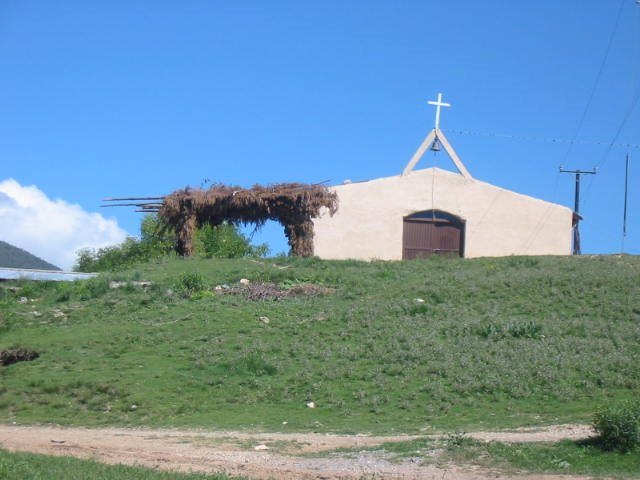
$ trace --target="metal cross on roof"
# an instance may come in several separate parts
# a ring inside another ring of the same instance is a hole
[[[428,101],[428,104],[436,106],[435,128],[437,130],[439,130],[440,111],[441,107],[451,107],[450,103],[446,103],[442,102],[442,93],[438,93],[438,97],[437,101]]]

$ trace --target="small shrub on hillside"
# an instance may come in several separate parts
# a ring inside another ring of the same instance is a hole
[[[476,332],[480,337],[497,340],[508,337],[519,338],[527,338],[536,339],[541,337],[542,326],[533,320],[528,320],[526,321],[516,321],[501,323],[492,323],[480,325],[476,328]]]
[[[109,291],[109,285],[110,281],[107,277],[100,276],[88,279],[76,284],[79,294],[81,300],[87,300],[97,298],[103,295]]]
[[[474,440],[467,436],[465,432],[454,432],[452,433],[447,433],[445,438],[444,443],[447,449],[454,449],[468,445],[474,444]]]
[[[193,273],[184,273],[180,275],[175,284],[175,290],[183,296],[186,297],[191,297],[196,293],[204,290],[207,288],[207,284],[204,278],[201,274],[195,272]]]
[[[73,292],[76,287],[74,283],[70,282],[57,282],[55,289],[55,292],[53,297],[55,302],[65,302],[70,300]]]
[[[593,428],[598,434],[599,445],[606,450],[614,450],[622,452],[629,452],[640,448],[640,401],[636,400],[626,402],[619,405],[611,406],[603,409],[596,413],[594,417]]]
[[[71,291],[69,290],[65,290],[63,291],[59,291],[55,297],[55,301],[58,302],[66,302],[70,300],[71,296]]]
[[[232,362],[222,364],[221,367],[228,372],[232,372],[238,375],[257,376],[269,376],[277,374],[277,367],[264,358],[261,354],[252,352],[243,355]]]

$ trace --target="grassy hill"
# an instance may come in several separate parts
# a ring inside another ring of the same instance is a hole
[[[0,267],[30,269],[53,270],[59,270],[61,269],[22,249],[0,240]]]
[[[233,260],[169,260],[77,283],[19,283],[19,291],[0,287],[0,350],[21,347],[39,352],[38,359],[0,367],[0,422],[51,422],[65,424],[183,426],[355,432],[421,432],[434,428],[451,429],[480,428],[590,420],[593,410],[604,404],[640,394],[640,258],[628,256],[465,259],[436,258],[409,262],[334,262],[315,259]],[[108,288],[113,280],[130,282],[118,288]],[[132,282],[142,280],[154,282],[146,288]],[[239,284],[241,277],[251,280],[249,287]],[[216,284],[231,287],[214,290]]]

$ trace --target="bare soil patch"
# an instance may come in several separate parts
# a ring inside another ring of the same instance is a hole
[[[421,479],[456,480],[520,478],[529,480],[584,479],[589,477],[543,474],[514,476],[469,466],[445,465],[423,465],[410,460],[399,463],[391,462],[383,452],[366,450],[350,455],[332,454],[326,457],[309,457],[302,454],[331,451],[340,448],[367,448],[389,442],[411,440],[413,436],[340,435],[307,433],[258,433],[223,431],[157,429],[102,428],[98,429],[39,426],[0,425],[0,448],[12,451],[24,451],[53,455],[69,455],[112,464],[136,465],[165,470],[209,473],[222,471],[257,479],[303,479],[348,480],[365,478],[414,480]],[[519,429],[507,432],[475,432],[468,435],[476,439],[507,441],[551,441],[586,438],[593,433],[588,427],[580,425],[562,425],[536,429]]]

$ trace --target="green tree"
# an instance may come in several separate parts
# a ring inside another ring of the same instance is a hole
[[[140,243],[144,244],[148,250],[152,251],[152,254],[161,256],[169,253],[174,249],[175,239],[175,231],[165,223],[157,215],[149,214],[142,219],[140,229],[141,234]]]
[[[114,270],[127,267],[133,264],[161,258],[170,254],[173,250],[175,233],[155,215],[147,215],[142,219],[140,229],[141,235],[139,239],[130,237],[120,244],[97,249],[83,249],[79,251],[74,270],[78,271],[87,272]]]
[[[140,239],[129,237],[122,244],[96,249],[84,249],[79,251],[74,270],[84,272],[90,272],[114,270],[128,267],[136,263],[145,262],[174,254],[175,236],[175,231],[167,225],[157,215],[147,215],[142,219],[140,229]],[[228,223],[224,223],[217,226],[205,225],[196,232],[196,255],[207,258],[237,258],[249,256],[265,256],[269,250],[266,244],[253,246],[248,238],[240,232],[236,226]]]

